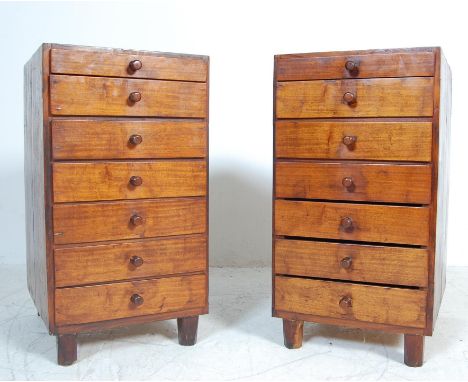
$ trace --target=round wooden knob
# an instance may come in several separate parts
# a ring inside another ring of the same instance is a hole
[[[353,177],[345,177],[342,179],[342,183],[344,187],[349,188],[353,187],[354,186],[354,182],[352,178]]]
[[[143,224],[143,222],[144,222],[142,217],[138,215],[132,215],[130,219],[131,224],[135,225],[133,226],[138,226]]]
[[[342,141],[344,145],[350,148],[356,143],[357,139],[357,137],[355,136],[344,136]]]
[[[354,72],[358,70],[358,63],[354,61],[348,60],[347,62],[346,60],[345,66],[346,70],[348,70],[350,72]]]
[[[352,258],[350,257],[346,257],[342,259],[341,258],[340,264],[341,268],[346,269],[347,269],[351,268],[352,262]]]
[[[350,92],[346,92],[345,94],[344,92],[343,98],[344,102],[348,104],[352,104],[356,102],[356,95],[354,93]]]
[[[142,143],[142,137],[141,135],[133,134],[135,135],[131,135],[129,139],[129,143],[133,145],[138,145]]]
[[[339,302],[339,306],[344,309],[351,308],[352,306],[352,298],[348,296],[345,296],[341,298]]]
[[[141,99],[141,93],[139,92],[131,92],[128,97],[130,102],[133,103],[139,102]]]
[[[129,71],[134,72],[135,72],[141,69],[142,67],[142,62],[139,60],[134,60],[130,62],[128,66]]]
[[[140,256],[133,256],[130,258],[130,262],[133,266],[138,267],[142,266],[144,261],[143,260]]]
[[[138,294],[134,294],[130,297],[130,301],[135,305],[139,306],[143,304],[144,300],[142,296]]]
[[[349,229],[353,227],[353,222],[352,218],[348,217],[343,217],[341,220],[341,226],[345,229]]]
[[[129,182],[130,184],[134,186],[138,186],[142,185],[143,180],[142,179],[140,176],[131,176]]]

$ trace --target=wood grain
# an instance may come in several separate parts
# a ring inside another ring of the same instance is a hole
[[[206,270],[207,259],[206,255],[207,249],[207,241],[205,237],[199,235],[174,238],[151,239],[142,241],[122,242],[117,243],[60,248],[56,248],[54,254],[54,261],[56,276],[56,287],[63,287],[130,279],[202,271]],[[132,257],[138,255],[144,263],[140,266],[134,266],[130,261]]]
[[[306,162],[276,161],[276,198],[283,198],[323,199],[334,200],[367,201],[425,204],[431,203],[431,165],[366,163]],[[350,178],[352,182],[352,187],[346,187],[343,183],[343,178]]]
[[[144,78],[165,80],[196,81],[205,82],[207,78],[208,63],[206,57],[200,56],[183,55],[162,53],[138,52],[130,52],[114,49],[71,49],[55,48],[51,50],[51,72],[59,74],[74,74],[94,76]],[[140,60],[142,64],[142,68],[134,72],[129,70],[129,63],[134,60]]]
[[[205,83],[112,78],[56,75],[50,75],[50,112],[55,115],[98,116],[146,116],[204,118],[207,113],[207,88]],[[128,98],[131,92],[141,92],[141,101],[134,103],[129,103]]]
[[[72,204],[62,204],[54,206],[54,234],[55,244],[62,244],[113,240],[162,236],[181,235],[206,232],[206,200],[202,198],[177,198],[173,199],[152,200],[108,202]],[[141,216],[144,224],[137,226],[131,225],[130,218],[135,215]]]
[[[384,122],[379,120],[369,121],[364,120],[356,121],[351,120],[339,121],[297,121],[281,120],[275,122],[276,154],[278,158],[352,159],[403,161],[416,161],[427,162],[431,161],[432,125],[429,121]],[[356,142],[350,150],[342,141],[345,136],[356,136]]]
[[[54,202],[90,201],[105,200],[151,198],[193,196],[203,196],[206,192],[206,162],[202,160],[176,160],[172,161],[162,160],[164,161],[112,162],[95,162],[53,163]],[[137,186],[132,185],[129,180],[133,176],[139,176],[142,180],[142,184]]]
[[[425,326],[425,305],[426,291],[400,288],[393,288],[345,283],[277,276],[275,283],[275,309],[328,317],[353,319],[358,321],[378,323],[421,328]],[[341,308],[339,302],[345,296],[352,298],[352,308]]]
[[[356,80],[326,80],[283,82],[277,82],[276,99],[276,118],[320,118],[343,117],[399,117],[432,116],[433,110],[433,77],[409,77],[403,78],[360,79]],[[355,104],[349,105],[343,101],[343,95],[347,92],[352,92],[358,98]]]
[[[313,277],[397,285],[426,287],[428,283],[428,249],[346,244],[297,240],[275,239],[275,272],[278,274]],[[340,262],[344,259],[351,259],[351,265],[349,269],[343,268]]]
[[[296,349],[302,347],[303,335],[303,327],[304,321],[295,321],[291,320],[283,319],[283,330],[284,344],[286,348],[291,349]]]
[[[429,240],[429,209],[425,207],[411,207],[338,203],[293,201],[275,200],[275,234],[278,235],[362,241],[419,245],[427,245]],[[350,217],[353,222],[353,229],[347,231],[340,226],[343,217]]]
[[[207,156],[207,128],[205,121],[183,120],[159,120],[155,119],[147,120],[121,120],[115,119],[109,120],[96,119],[92,120],[86,119],[52,119],[52,150],[53,158],[57,160],[72,159],[139,159],[150,158],[201,158]],[[137,145],[129,144],[129,138],[134,135],[142,136],[142,142]]]
[[[55,289],[56,307],[56,320],[59,325],[86,323],[119,318],[161,313],[194,308],[203,307],[205,303],[206,293],[205,285],[206,275],[193,275],[155,279],[80,287]],[[131,303],[130,298],[134,293],[144,297],[144,304],[137,306]]]

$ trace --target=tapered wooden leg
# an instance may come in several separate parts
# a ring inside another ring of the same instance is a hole
[[[57,335],[57,354],[58,364],[64,366],[70,365],[74,363],[77,359],[77,345],[76,334],[65,334],[61,335]]]
[[[179,345],[190,346],[195,345],[197,338],[198,320],[199,316],[193,316],[191,317],[177,318],[178,335]]]
[[[405,334],[404,337],[404,363],[409,366],[414,367],[418,367],[422,366],[423,362],[424,354],[424,339],[425,337],[421,335],[417,335]]]
[[[284,345],[289,349],[294,349],[302,347],[303,333],[303,321],[295,321],[291,320],[283,319],[283,325]]]

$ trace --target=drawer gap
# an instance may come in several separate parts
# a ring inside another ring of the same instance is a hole
[[[104,75],[91,75],[79,73],[71,73],[50,72],[55,76],[71,76],[101,78],[106,78],[131,80],[134,79],[149,81],[164,81],[177,82],[200,83],[205,83],[208,81],[186,80],[171,79],[161,78],[155,78],[132,76],[131,77],[127,76],[122,76],[110,75],[106,76]]]
[[[340,117],[334,116],[332,117],[319,117],[315,118],[311,117],[301,118],[296,117],[292,118],[293,117],[281,118],[275,117],[275,121],[317,121],[324,120],[331,121],[335,120],[340,121],[349,120],[350,118],[349,116],[345,117]],[[378,117],[374,116],[370,117],[366,117],[360,116],[359,119],[362,120],[373,120],[377,119],[386,120],[396,120],[397,118],[400,120],[417,119],[422,121],[425,120],[430,120],[432,123],[432,116],[411,116],[399,117],[384,115]]]
[[[136,158],[131,158],[111,159],[113,158],[107,159],[53,159],[52,163],[56,162],[63,163],[91,163],[110,162],[114,163],[125,162],[137,163],[142,162],[163,162],[161,161],[170,162],[193,161],[201,162],[205,162],[206,157],[185,157],[163,158],[154,157],[146,158],[148,157]]]
[[[68,119],[72,118],[77,119],[99,119],[99,118],[103,119],[112,118],[116,120],[124,120],[122,119],[131,120],[147,120],[151,119],[162,120],[178,120],[201,121],[206,121],[206,118],[194,117],[189,117],[183,116],[185,117],[169,116],[158,116],[160,115],[153,116],[149,115],[139,116],[118,116],[110,114],[108,115],[98,114],[100,115],[90,114],[61,114],[59,115],[53,115],[48,119],[54,119],[59,118]]]
[[[288,82],[300,82],[329,81],[336,81],[334,80],[345,81],[350,80],[352,81],[372,79],[395,79],[416,78],[420,78],[435,77],[432,75],[428,75],[420,76],[413,75],[409,76],[366,76],[354,78],[343,78],[343,76],[330,76],[326,78],[320,79],[296,79],[278,80],[275,81],[279,83]],[[129,78],[127,77],[121,77],[124,78]]]
[[[276,156],[276,162],[289,163],[308,163],[312,162],[327,163],[342,163],[344,162],[348,164],[358,163],[361,164],[373,164],[371,165],[380,164],[391,164],[396,166],[401,165],[429,165],[432,163],[430,161],[426,162],[422,161],[403,161],[387,160],[353,159],[331,158],[306,158],[282,157]]]
[[[341,204],[346,204],[369,205],[373,205],[392,206],[415,207],[425,207],[428,205],[422,204],[400,203],[390,202],[368,201],[359,201],[341,200],[319,199],[292,198],[274,198],[277,200],[295,201],[302,202],[321,202]]]

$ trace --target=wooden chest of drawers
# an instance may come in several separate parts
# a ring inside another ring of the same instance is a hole
[[[156,320],[178,318],[179,343],[192,346],[196,340],[198,316],[208,312],[208,57],[43,44],[25,67],[25,162],[28,286],[39,313],[49,329],[58,338],[58,363],[69,364],[76,360],[76,333]]]
[[[423,337],[432,334],[445,286],[446,232],[448,174],[447,170],[451,85],[450,70],[439,48],[408,49],[281,55],[275,57],[274,101],[275,137],[274,155],[273,234],[273,315],[283,319],[285,345],[290,348],[301,347],[304,321],[392,331],[405,334],[405,364],[419,367],[423,361]]]

